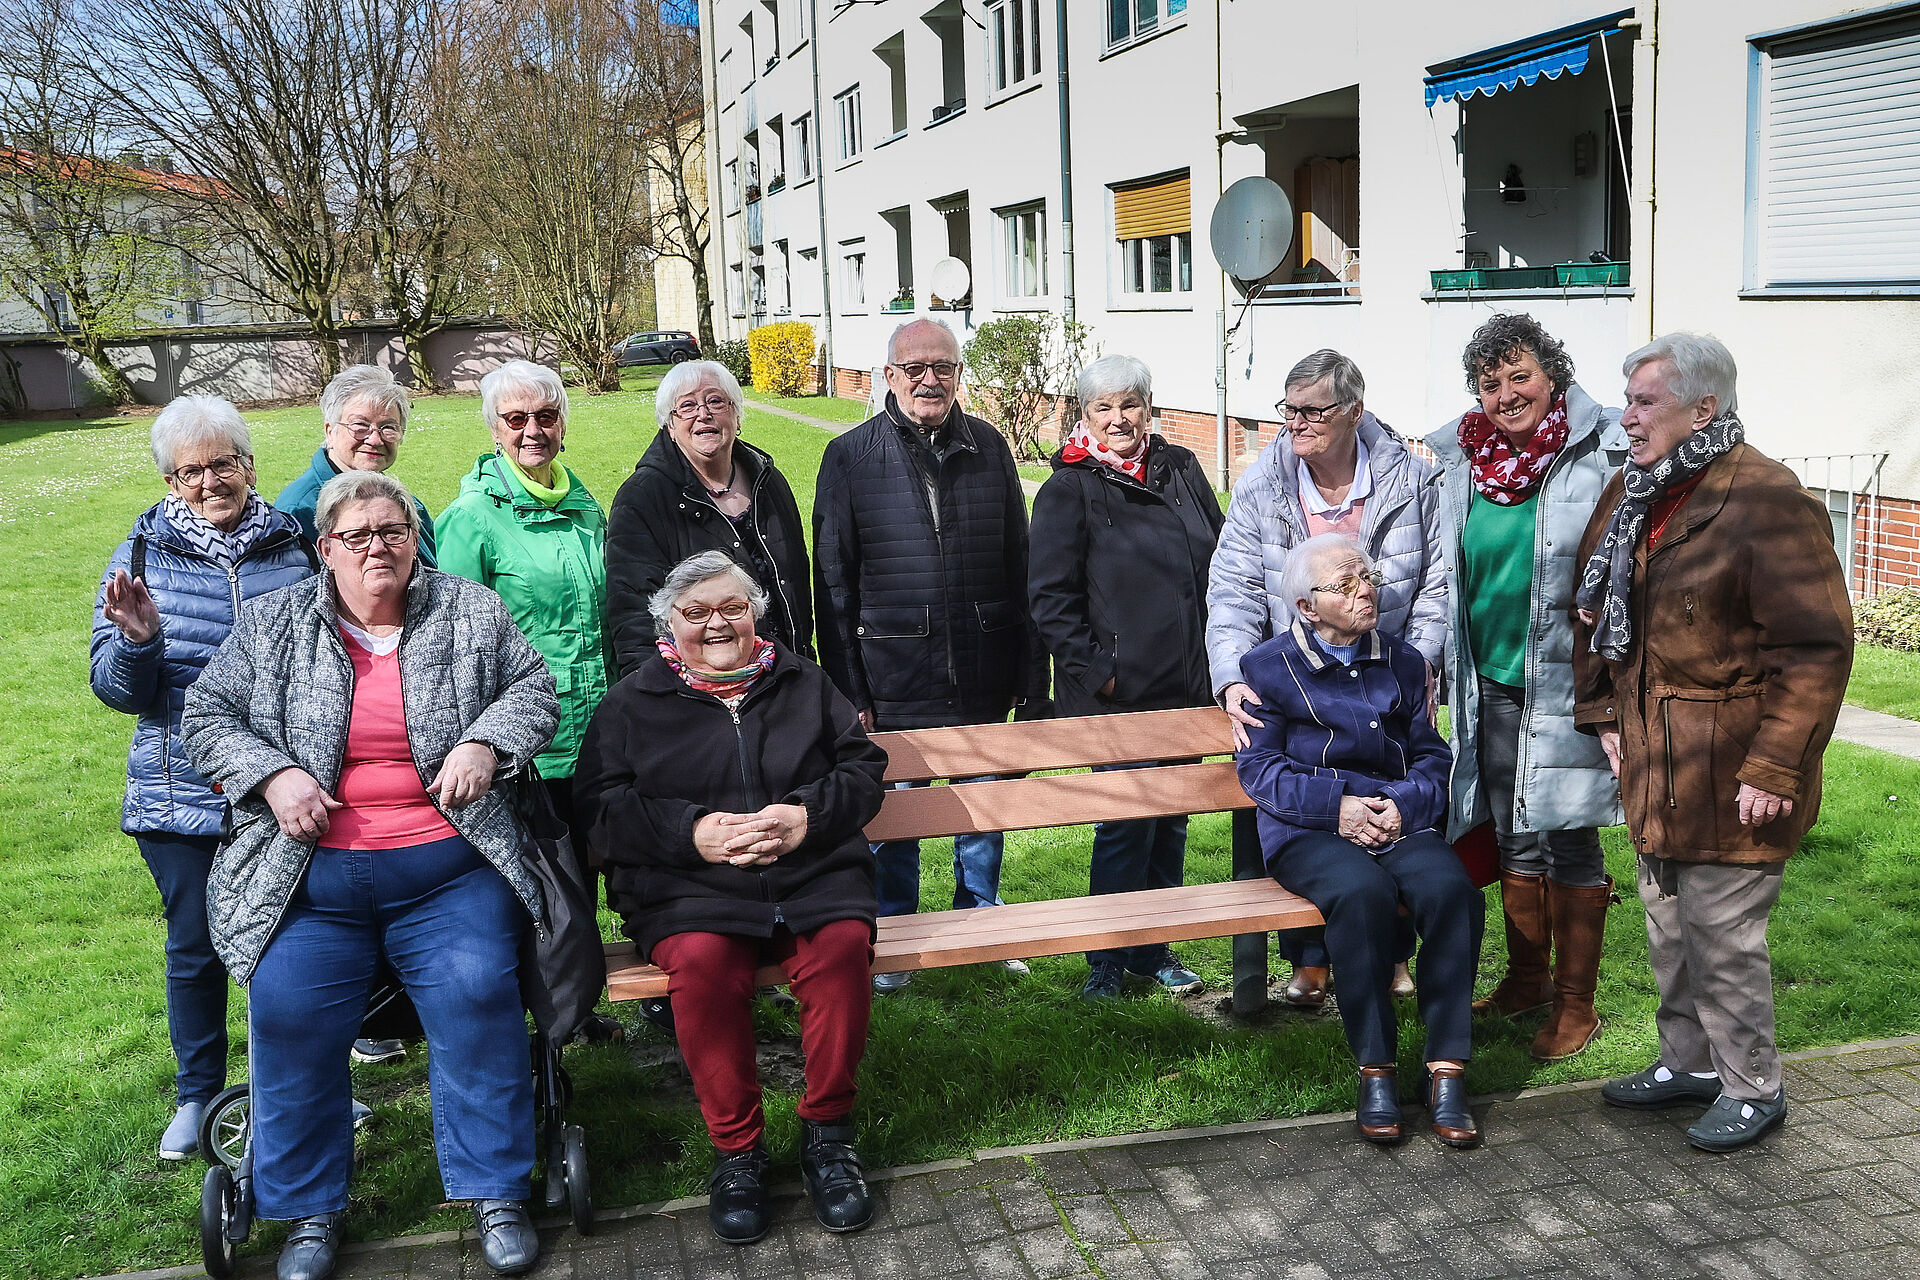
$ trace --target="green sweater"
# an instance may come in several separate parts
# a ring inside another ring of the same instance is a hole
[[[1510,686],[1524,686],[1532,600],[1538,489],[1524,501],[1512,506],[1500,506],[1475,493],[1471,501],[1461,545],[1461,582],[1471,650],[1479,675]]]
[[[496,454],[485,454],[462,481],[460,494],[437,521],[439,569],[484,584],[499,593],[520,629],[544,659],[554,679],[560,705],[559,725],[550,746],[535,761],[541,778],[571,778],[588,721],[606,693],[613,664],[604,625],[606,609],[605,548],[607,522],[600,506],[574,473],[568,493],[552,508],[533,499]]]

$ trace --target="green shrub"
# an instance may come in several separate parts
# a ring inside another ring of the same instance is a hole
[[[1903,587],[1892,589],[1858,603],[1855,610],[1856,636],[1859,641],[1905,651],[1920,651],[1920,588]]]
[[[787,321],[760,326],[749,333],[748,340],[753,371],[753,386],[767,394],[786,397],[805,395],[812,392],[811,362],[814,351],[813,327],[803,321]]]
[[[975,412],[997,425],[1018,459],[1031,460],[1044,456],[1039,432],[1058,414],[1057,396],[1062,400],[1072,396],[1072,380],[1082,366],[1099,352],[1090,342],[1091,328],[1048,312],[1009,314],[981,324],[964,347],[963,357]]]
[[[750,349],[748,342],[742,338],[717,341],[710,357],[728,369],[743,386],[753,385]]]

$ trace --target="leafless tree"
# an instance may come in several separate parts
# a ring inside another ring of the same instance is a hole
[[[189,171],[210,180],[185,192],[215,243],[242,245],[265,279],[241,272],[232,279],[236,288],[270,306],[288,306],[306,321],[318,341],[323,377],[341,367],[336,305],[358,211],[338,148],[337,86],[346,67],[333,0],[94,0],[85,55],[115,103],[121,129],[172,151]]]
[[[508,316],[535,337],[552,339],[563,361],[579,366],[595,389],[617,390],[620,382],[613,346],[633,321],[650,230],[645,213],[646,71],[640,55],[648,24],[647,6],[582,3],[577,0],[503,0],[464,9],[457,71],[441,70],[441,83],[461,86],[463,107],[444,123],[444,154],[457,157],[461,219],[489,263]]]
[[[165,238],[172,207],[169,195],[136,169],[111,158],[112,136],[102,95],[74,51],[71,0],[7,0],[0,4],[0,244],[0,287],[44,314],[49,331],[93,366],[95,378],[109,398],[123,402],[135,399],[130,383],[108,358],[108,341],[132,331],[187,287],[180,249]]]
[[[659,257],[688,262],[695,294],[701,349],[712,350],[715,340],[711,286],[707,256],[711,235],[708,208],[703,79],[698,31],[683,0],[653,0],[644,5],[638,50],[642,73],[642,122],[646,143],[643,154],[647,175],[649,230],[653,252]]]

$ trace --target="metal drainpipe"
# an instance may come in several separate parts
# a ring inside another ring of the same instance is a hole
[[[1056,0],[1058,121],[1061,175],[1060,223],[1063,272],[1063,318],[1070,325],[1077,320],[1075,285],[1073,232],[1073,198],[1072,193],[1067,0]]]
[[[1225,269],[1217,271],[1219,307],[1216,313],[1216,467],[1219,489],[1224,493],[1230,486],[1228,394],[1227,302],[1229,289]],[[1216,151],[1216,192],[1224,192],[1224,150],[1227,143],[1224,124],[1222,29],[1222,0],[1214,0],[1215,27],[1214,44],[1215,61]]]
[[[825,354],[824,382],[826,395],[833,396],[837,391],[834,369],[834,350],[832,317],[830,244],[824,188],[826,182],[824,160],[823,123],[820,72],[820,46],[823,38],[818,23],[818,0],[807,0],[812,74],[812,121],[811,140],[818,215],[818,254],[821,277],[823,342]]]

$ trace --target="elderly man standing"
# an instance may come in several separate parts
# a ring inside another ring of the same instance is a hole
[[[1028,523],[1026,504],[1010,449],[996,429],[959,409],[960,343],[945,325],[923,318],[903,324],[890,337],[885,374],[889,390],[882,412],[826,446],[813,508],[818,648],[822,666],[857,709],[868,732],[1001,721],[1012,708],[1023,718],[1046,697],[1046,661],[1027,611]],[[954,908],[997,905],[1004,835],[984,832],[955,838]],[[879,915],[911,914],[919,909],[919,842],[877,843]],[[911,973],[877,974],[873,986],[884,995],[908,985]],[[1024,975],[1026,965],[1009,959],[1006,969]]]
[[[1629,1108],[1711,1104],[1687,1133],[1694,1147],[1724,1153],[1752,1143],[1785,1120],[1786,1101],[1776,1041],[1767,927],[1786,863],[1813,824],[1820,801],[1822,757],[1837,718],[1852,663],[1852,615],[1827,513],[1788,469],[1745,443],[1735,408],[1735,363],[1724,345],[1711,337],[1680,333],[1659,338],[1626,358],[1627,399],[1620,421],[1628,439],[1630,462],[1606,487],[1581,543],[1582,581],[1575,598],[1576,723],[1599,738],[1620,780],[1659,991],[1659,1061],[1602,1087],[1604,1101]]]
[[[296,519],[310,540],[316,540],[315,511],[319,490],[335,476],[350,471],[386,471],[396,463],[410,412],[410,394],[387,369],[362,363],[345,368],[325,385],[320,398],[324,439],[307,469],[280,491],[273,505]],[[420,520],[418,559],[430,567],[436,566],[434,527],[424,504],[417,497],[413,500]]]

